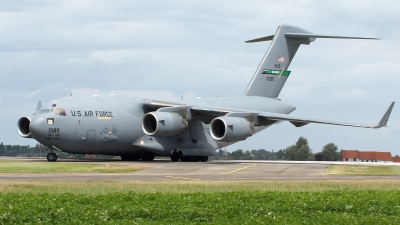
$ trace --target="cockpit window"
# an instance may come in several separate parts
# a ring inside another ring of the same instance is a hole
[[[64,108],[58,108],[58,112],[60,116],[66,116],[66,112]]]
[[[50,113],[50,109],[46,108],[47,109],[43,108],[42,108],[39,113],[39,114],[43,114]]]
[[[51,111],[53,114],[58,115],[58,111],[57,108],[52,108]]]
[[[55,115],[66,116],[66,112],[64,108],[43,108],[37,113],[40,114],[44,114],[51,113]]]

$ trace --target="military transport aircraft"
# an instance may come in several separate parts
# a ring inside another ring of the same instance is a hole
[[[272,41],[269,48],[252,78],[244,93],[240,96],[230,97],[218,97],[194,99],[182,99],[170,101],[117,96],[68,97],[52,101],[47,105],[43,105],[39,102],[36,111],[33,115],[21,117],[17,124],[19,135],[25,138],[34,138],[51,151],[47,156],[47,161],[57,161],[57,151],[82,154],[100,154],[120,156],[122,160],[139,160],[148,161],[153,160],[155,156],[168,156],[173,161],[207,161],[209,156],[216,155],[215,150],[245,139],[280,121],[288,121],[297,127],[312,123],[371,128],[380,128],[387,124],[394,102],[389,107],[383,117],[377,125],[365,125],[319,119],[306,118],[288,115],[296,108],[277,98],[291,72],[287,70],[296,52],[301,44],[307,45],[319,38],[360,39],[376,39],[369,38],[317,35],[298,27],[285,24],[279,26],[274,35],[248,41],[248,43],[266,41]]]

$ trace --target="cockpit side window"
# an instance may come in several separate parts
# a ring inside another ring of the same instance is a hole
[[[39,114],[43,114],[50,113],[50,109],[48,108],[42,108],[39,113]]]
[[[66,116],[66,112],[64,108],[58,108],[58,112],[60,116]]]
[[[51,111],[53,114],[58,115],[58,111],[57,108],[52,108]]]

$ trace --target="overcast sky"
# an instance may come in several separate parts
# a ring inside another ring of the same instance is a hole
[[[75,96],[96,94],[103,95],[115,94],[148,97],[186,98],[241,95],[247,86],[270,43],[266,42],[247,44],[243,41],[274,34],[278,25],[285,23],[298,26],[317,34],[351,36],[379,37],[380,41],[318,39],[308,46],[302,45],[289,68],[292,72],[279,97],[284,101],[298,107],[292,114],[299,116],[353,122],[376,125],[391,102],[400,100],[400,1],[393,1],[300,1],[296,0],[274,1],[138,1],[71,0],[67,1],[34,0],[28,1],[0,1],[0,140],[6,144],[35,145],[34,139],[24,139],[17,134],[16,124],[20,117],[33,113],[39,100],[45,102],[71,94]],[[229,152],[241,148],[247,150],[256,149],[279,150],[295,143],[300,136],[307,138],[314,153],[320,151],[325,144],[332,142],[342,149],[390,151],[393,155],[400,154],[400,105],[395,105],[387,127],[378,130],[313,124],[298,128],[287,122],[274,125],[260,133],[228,148]]]

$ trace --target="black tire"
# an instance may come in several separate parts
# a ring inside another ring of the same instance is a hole
[[[131,155],[130,157],[130,161],[140,161],[140,156],[135,155]]]
[[[180,158],[181,162],[197,162],[198,160],[199,159],[195,156],[181,156]]]
[[[187,162],[188,160],[187,156],[180,156],[180,161],[183,162]]]
[[[199,157],[201,162],[207,162],[208,160],[208,156],[201,156]]]
[[[175,162],[179,161],[180,157],[179,155],[174,155],[172,156],[171,157],[171,161]]]
[[[55,153],[51,152],[52,153],[48,153],[47,156],[47,160],[50,162],[56,162],[57,160],[57,155]]]
[[[153,161],[155,157],[156,156],[151,154],[148,154],[144,155],[141,157],[142,161]]]
[[[120,155],[122,161],[129,161],[129,155]]]
[[[193,162],[198,162],[199,161],[199,157],[195,156],[190,156],[189,158],[191,159],[188,161]]]

